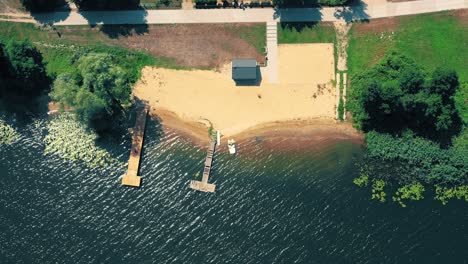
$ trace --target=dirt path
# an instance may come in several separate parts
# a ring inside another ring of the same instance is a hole
[[[347,23],[343,21],[338,21],[340,22],[334,22],[337,40],[338,58],[337,67],[338,71],[347,71],[347,49],[349,37],[348,36],[349,31],[351,27],[351,23]]]
[[[17,10],[9,9],[7,10],[12,12],[0,12],[0,21],[20,22],[25,23],[36,23],[36,22],[30,15],[26,13],[20,13],[15,11]]]

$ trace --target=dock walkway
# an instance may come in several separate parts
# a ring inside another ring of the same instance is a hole
[[[210,174],[214,155],[216,146],[216,142],[215,138],[212,138],[210,144],[204,166],[203,176],[201,181],[193,180],[190,181],[190,188],[201,191],[206,192],[214,192],[215,190],[215,185],[213,184],[208,183],[208,181]]]
[[[137,114],[135,126],[133,130],[133,135],[132,146],[128,166],[127,174],[122,177],[122,185],[137,187],[139,187],[141,182],[141,178],[138,174],[139,167],[141,154],[142,149],[147,116],[148,110],[145,106],[136,110]]]

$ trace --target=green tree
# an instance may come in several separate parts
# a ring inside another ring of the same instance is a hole
[[[44,90],[48,89],[50,82],[46,72],[45,67],[41,53],[28,41],[24,40],[25,41],[10,41],[3,49],[0,63],[1,65],[1,74],[4,84],[0,88],[0,93],[6,96],[14,96],[27,97],[39,95]]]
[[[63,4],[66,3],[62,0],[21,0],[21,4],[23,5],[26,10],[34,12],[35,11],[48,11],[52,10],[58,6],[59,4]]]
[[[424,73],[412,60],[395,52],[391,52],[372,68],[357,75],[352,78],[353,89],[351,91],[348,106],[352,113],[357,127],[365,131],[375,131],[395,134],[399,134],[406,129],[410,129],[418,135],[426,137],[446,145],[450,143],[450,139],[461,131],[462,123],[457,109],[455,105],[454,96],[459,88],[458,76],[455,71],[446,69],[436,69],[429,80]]]
[[[114,58],[107,54],[90,53],[79,58],[76,63],[77,67],[77,74],[66,73],[58,76],[54,83],[51,95],[52,99],[58,101],[63,106],[70,106],[74,108],[79,119],[85,122],[98,131],[107,130],[111,125],[110,120],[124,110],[123,105],[129,104],[130,100],[131,88],[129,82],[125,77],[126,75],[123,69],[113,63]]]
[[[74,3],[81,9],[130,9],[137,8],[139,5],[140,1],[138,0],[74,0]]]
[[[328,6],[341,6],[345,5],[348,1],[349,0],[273,0],[273,4],[277,6],[284,7],[309,7]]]

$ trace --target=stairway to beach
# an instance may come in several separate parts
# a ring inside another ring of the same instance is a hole
[[[266,34],[267,50],[268,51],[267,56],[268,60],[266,70],[268,76],[267,76],[269,83],[279,83],[278,72],[278,52],[277,29],[277,22],[267,22]]]

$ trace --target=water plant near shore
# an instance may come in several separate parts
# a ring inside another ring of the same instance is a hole
[[[441,201],[443,205],[447,204],[449,199],[457,198],[457,199],[461,200],[463,199],[468,202],[468,185],[462,185],[464,186],[448,187],[436,186],[436,193],[435,200],[437,200]]]
[[[83,161],[88,167],[107,166],[116,161],[107,151],[96,146],[95,143],[97,136],[95,133],[87,129],[82,123],[78,121],[73,113],[62,113],[48,124],[48,133],[44,140],[46,147],[44,153],[47,154],[56,154],[62,158],[73,161]]]
[[[383,190],[386,185],[386,182],[383,180],[376,180],[372,185],[372,199],[375,199],[381,202],[385,202],[386,193]]]
[[[354,179],[353,178],[353,183],[360,187],[366,187],[368,185],[369,179],[367,175],[363,174],[361,174],[361,176]]]
[[[413,183],[406,185],[403,186],[399,188],[398,189],[393,197],[392,196],[393,201],[398,202],[402,207],[406,207],[405,200],[415,200],[415,201],[423,199],[423,194],[425,190],[424,186],[421,183],[417,182],[413,182]]]
[[[0,118],[0,144],[10,144],[19,139],[20,135],[21,134],[17,133],[13,127],[7,124],[2,120]]]

